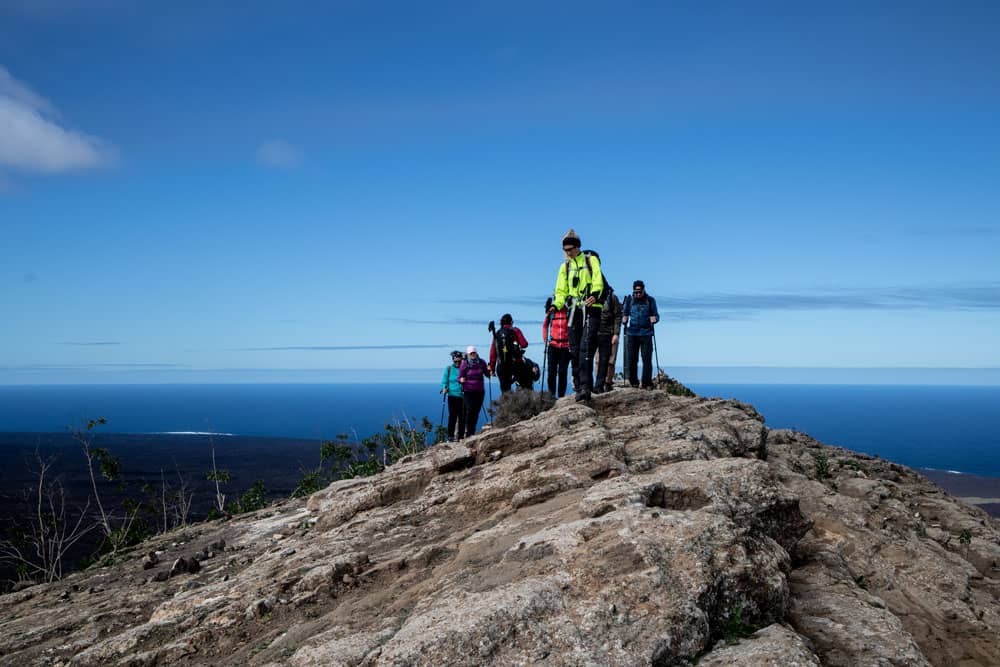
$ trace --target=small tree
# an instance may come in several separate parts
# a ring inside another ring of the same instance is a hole
[[[14,567],[21,580],[40,580],[49,582],[62,578],[65,555],[96,525],[85,523],[89,502],[79,511],[75,519],[67,515],[66,499],[61,482],[47,479],[51,468],[52,459],[43,460],[36,450],[37,467],[33,475],[37,481],[30,492],[33,511],[29,522],[24,527],[16,524],[9,529],[7,538],[0,539],[0,563]]]
[[[98,512],[96,522],[104,537],[104,541],[99,550],[113,556],[121,549],[134,543],[142,537],[142,521],[137,522],[140,504],[127,498],[122,502],[121,513],[117,514],[107,508],[99,490],[95,468],[96,463],[101,476],[108,481],[121,481],[122,471],[120,459],[105,448],[94,447],[93,442],[96,435],[96,428],[107,423],[106,419],[102,417],[86,421],[83,429],[77,428],[72,431],[73,438],[80,444],[86,460],[93,496]],[[118,489],[123,492],[126,487],[122,483]]]
[[[215,504],[209,517],[226,514],[225,495],[221,489],[221,485],[231,481],[231,474],[226,470],[220,470],[217,468],[215,455],[214,440],[210,437],[209,439],[210,443],[212,464],[212,469],[206,475],[206,480],[211,481],[215,483]]]

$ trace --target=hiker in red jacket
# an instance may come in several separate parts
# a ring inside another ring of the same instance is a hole
[[[571,359],[569,348],[567,321],[567,312],[564,308],[550,313],[543,322],[542,333],[547,346],[547,385],[549,393],[554,396],[561,397],[565,396],[567,390],[568,370]],[[546,312],[551,308],[551,297],[546,304]]]

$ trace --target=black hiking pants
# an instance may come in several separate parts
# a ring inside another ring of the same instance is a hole
[[[590,394],[593,375],[593,360],[597,347],[597,342],[601,317],[601,308],[578,308],[573,317],[573,321],[569,323],[568,332],[571,358],[574,364],[574,386],[578,394]]]
[[[498,365],[496,373],[500,386],[501,393],[505,393],[511,391],[512,386],[516,379],[517,364],[513,362]]]
[[[483,404],[485,395],[485,391],[472,391],[466,390],[463,395],[464,405],[465,431],[465,437],[469,437],[475,434],[477,424],[478,416]]]
[[[641,352],[643,365],[642,376],[642,387],[647,388],[652,388],[652,336],[642,336],[630,335],[627,339],[627,346],[628,356],[627,361],[628,381],[633,388],[639,386],[638,371],[638,359]]]
[[[548,355],[547,384],[549,393],[557,397],[562,397],[566,395],[568,379],[568,370],[570,363],[570,352],[568,348],[560,348],[549,345],[547,355]],[[558,383],[558,393],[557,390],[557,381]]]
[[[615,360],[611,358],[612,344],[612,335],[603,336],[599,334],[597,346],[599,360],[597,365],[596,378],[594,385],[594,389],[598,391],[605,391],[612,384],[614,373],[614,364]]]
[[[460,440],[465,434],[464,396],[456,396],[448,395],[447,399],[448,411],[448,429],[447,433],[450,440]]]

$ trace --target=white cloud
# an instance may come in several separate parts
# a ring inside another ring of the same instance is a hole
[[[256,153],[257,162],[262,165],[275,168],[288,169],[296,167],[300,165],[302,161],[302,155],[300,151],[290,144],[281,140],[274,140],[263,143],[259,146]]]
[[[51,173],[105,166],[113,161],[113,150],[101,140],[64,128],[60,123],[59,114],[51,103],[14,78],[5,67],[0,66],[0,165],[28,171]]]

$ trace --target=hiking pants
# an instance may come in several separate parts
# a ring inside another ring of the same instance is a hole
[[[464,435],[465,420],[464,409],[464,396],[455,396],[449,395],[447,399],[448,409],[448,437],[452,440],[460,440]]]
[[[465,437],[469,437],[475,434],[478,416],[483,404],[485,395],[485,391],[472,391],[466,390],[463,395],[464,405],[465,433]]]
[[[612,336],[599,336],[597,348],[597,364],[596,377],[594,389],[600,391],[605,391],[613,382],[615,370],[615,358],[612,354]]]
[[[601,317],[601,308],[579,308],[569,324],[568,331],[571,358],[574,363],[574,370],[575,390],[579,393],[586,394],[590,393],[593,374],[593,360],[597,347],[597,342]]]
[[[561,348],[550,345],[547,352],[548,356],[547,380],[548,392],[554,396],[561,397],[566,396],[567,386],[567,373],[570,362],[570,352],[568,348]],[[557,391],[557,376],[558,378],[558,394]]]
[[[643,336],[629,335],[626,348],[628,352],[627,366],[629,383],[633,387],[640,386],[637,373],[638,358],[641,351],[643,368],[642,373],[642,387],[652,387],[652,336]]]
[[[510,391],[514,382],[517,368],[515,363],[512,362],[498,365],[496,374],[500,385],[501,393],[506,393]]]

